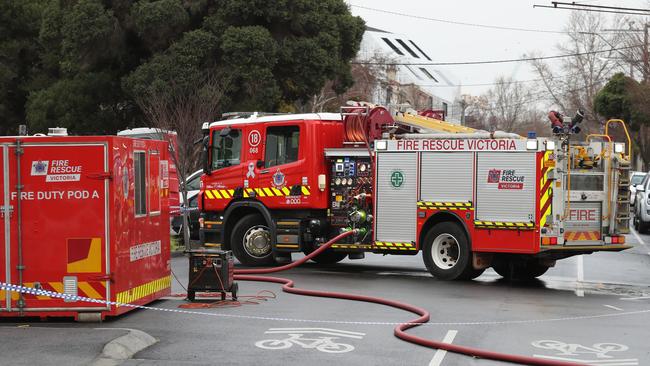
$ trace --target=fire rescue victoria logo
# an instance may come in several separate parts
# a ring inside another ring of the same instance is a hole
[[[402,172],[398,170],[395,170],[391,173],[390,178],[390,182],[392,187],[396,189],[397,189],[401,188],[404,182],[404,176]]]
[[[273,185],[277,188],[281,188],[285,186],[285,176],[279,169],[272,175],[273,181]]]
[[[524,188],[525,176],[518,174],[515,169],[504,170],[498,169],[491,169],[488,171],[487,184],[497,184],[497,189],[502,190],[521,190]]]
[[[48,169],[49,161],[42,161],[38,160],[40,161],[34,161],[32,162],[31,175],[34,176],[42,176],[47,175]]]

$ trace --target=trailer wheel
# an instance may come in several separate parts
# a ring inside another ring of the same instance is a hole
[[[234,227],[231,236],[231,246],[234,256],[243,264],[249,266],[258,266],[271,265],[275,264],[272,253],[272,246],[271,233],[265,221],[260,215],[254,214],[249,214],[240,219]]]
[[[475,278],[483,272],[473,269],[471,258],[472,253],[469,241],[464,231],[458,224],[451,222],[443,222],[436,225],[426,234],[423,246],[423,259],[426,266],[430,273],[435,277],[444,280],[467,279]]]
[[[550,267],[535,262],[517,263],[513,263],[509,261],[505,261],[493,266],[493,268],[499,275],[508,280],[518,280],[522,281],[531,280],[540,276],[546,273]]]

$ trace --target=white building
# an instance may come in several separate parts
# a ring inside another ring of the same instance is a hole
[[[372,102],[381,105],[399,104],[408,102],[420,109],[429,108],[442,110],[446,111],[448,121],[459,122],[461,118],[461,106],[456,102],[460,96],[460,88],[458,80],[447,71],[443,71],[431,65],[419,65],[433,62],[432,53],[424,49],[406,36],[392,33],[373,28],[367,27],[364,34],[357,60],[362,62],[377,63],[369,66],[375,68],[382,79],[375,89]]]

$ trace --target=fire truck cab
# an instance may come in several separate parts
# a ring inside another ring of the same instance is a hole
[[[511,133],[478,131],[411,113],[390,113],[384,107],[367,106],[344,109],[341,114],[253,115],[207,124],[204,145],[205,167],[200,196],[201,238],[204,245],[230,249],[244,265],[268,265],[279,259],[289,259],[292,252],[310,252],[341,232],[355,230],[356,234],[333,246],[314,259],[321,263],[334,263],[348,256],[352,259],[362,258],[365,252],[413,256],[422,250],[425,264],[433,275],[442,279],[474,279],[490,266],[506,278],[533,278],[545,273],[558,259],[600,251],[619,251],[627,248],[622,234],[626,232],[629,218],[627,214],[629,157],[608,137],[590,136],[586,142],[572,141],[568,124],[565,132],[558,127],[553,138],[522,137]]]

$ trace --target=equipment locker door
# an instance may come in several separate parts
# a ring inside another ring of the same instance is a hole
[[[107,144],[102,142],[84,143],[38,143],[21,144],[20,170],[16,161],[9,167],[10,174],[15,181],[18,177],[22,186],[19,218],[15,207],[11,220],[12,240],[11,276],[13,284],[18,284],[18,266],[22,267],[22,282],[23,286],[107,301],[109,292],[108,274],[110,274],[108,213],[109,185],[108,151]],[[23,311],[103,310],[108,308],[105,303],[94,303],[25,294]],[[22,264],[15,255],[19,245],[22,246]],[[14,199],[11,203],[16,207],[18,200]],[[11,197],[19,195],[13,192]]]
[[[416,233],[417,195],[417,153],[411,152],[386,152],[377,154],[376,189],[376,218],[375,223],[376,241],[387,242],[415,242]]]
[[[8,162],[9,155],[7,145],[0,145],[0,244],[0,263],[2,263],[0,274],[0,282],[6,283],[10,283],[10,265],[9,261],[10,251],[10,218],[11,214],[10,197]],[[12,294],[0,289],[0,311],[5,311],[11,309],[11,302]]]

